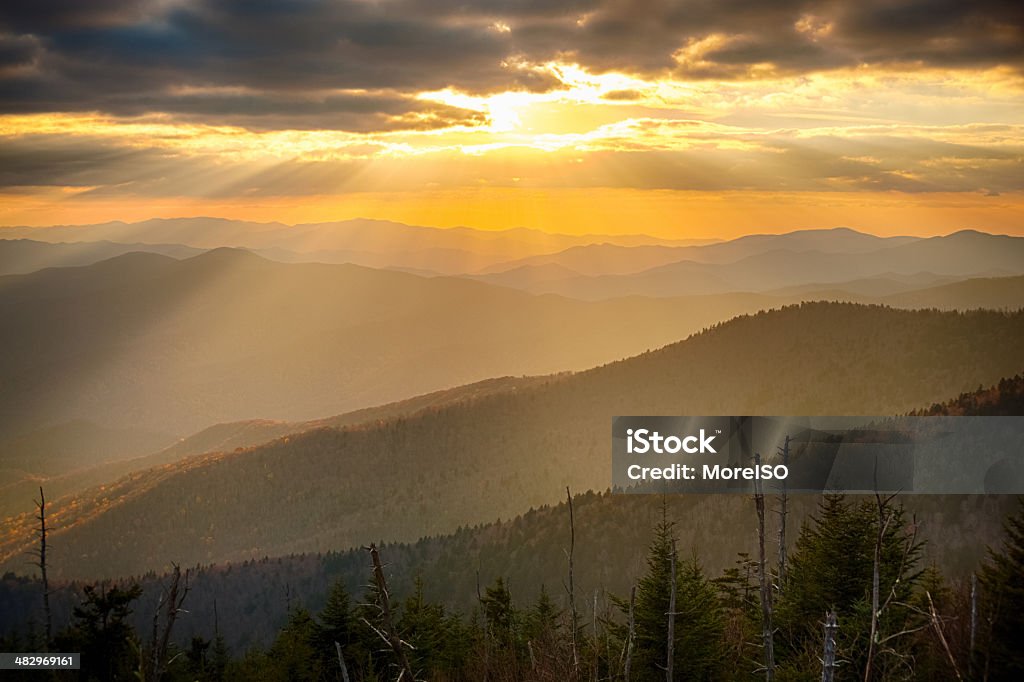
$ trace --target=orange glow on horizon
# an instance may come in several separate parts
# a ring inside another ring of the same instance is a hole
[[[882,236],[899,235],[932,236],[968,229],[1024,236],[1024,192],[994,196],[954,194],[850,193],[802,192],[798,193],[702,192],[611,188],[581,189],[481,188],[477,189],[391,193],[377,192],[301,197],[255,197],[244,199],[101,199],[82,194],[55,191],[32,195],[0,195],[0,226],[42,226],[58,224],[89,224],[118,220],[133,222],[154,218],[209,216],[258,222],[306,223],[363,218],[373,218],[434,227],[466,226],[493,230],[528,227],[553,233],[622,235],[642,233],[664,238],[732,238],[752,233],[780,233],[800,229],[848,227]]]

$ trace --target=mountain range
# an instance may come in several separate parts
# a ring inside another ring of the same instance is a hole
[[[752,251],[750,245],[737,240],[744,249],[732,248],[736,242],[685,248],[637,247],[633,249],[600,245],[573,248],[560,253],[515,263],[509,268],[475,276],[479,279],[536,293],[553,293],[589,301],[629,295],[659,297],[735,292],[800,291],[809,297],[818,293],[807,285],[814,283],[818,290],[844,290],[844,283],[860,280],[858,287],[863,293],[865,281],[912,278],[926,286],[956,279],[1024,274],[1024,238],[965,231],[946,236],[906,241],[901,238],[881,239],[867,235],[852,240],[844,233],[835,236],[830,230],[826,235],[815,233],[816,241],[799,232],[755,241],[768,250]],[[875,285],[874,290],[894,294],[898,289],[887,289]],[[851,240],[857,246],[846,250],[837,250]],[[665,261],[653,267],[638,268],[659,260]],[[651,249],[657,249],[658,258],[651,258]],[[670,254],[687,256],[670,260]],[[795,235],[802,239],[787,239]]]
[[[1020,273],[1024,267],[1022,239],[969,232],[934,238],[881,238],[844,229],[753,236],[704,246],[581,246],[553,254],[570,256],[568,264],[540,263],[482,276],[491,283],[342,264],[279,263],[242,249],[201,250],[157,241],[166,237],[212,241],[195,221],[157,221],[150,248],[172,254],[131,252],[80,267],[48,267],[27,274],[0,276],[0,311],[6,323],[0,334],[0,432],[12,437],[74,421],[91,421],[101,428],[133,427],[180,436],[222,422],[253,419],[308,420],[498,376],[578,370],[663,345],[730,317],[806,300],[841,300],[906,307],[1013,308],[1023,305],[1020,276],[978,279],[973,273]],[[0,240],[0,263],[37,264],[131,248],[121,243],[49,244]],[[687,252],[692,259],[625,275],[568,275],[570,265],[589,271],[639,267],[630,254]],[[139,238],[142,227],[117,224],[99,234]],[[248,229],[231,221],[219,221],[220,239]],[[457,229],[454,234],[471,233],[473,243],[513,238]],[[60,235],[84,228],[35,228]],[[596,254],[585,269],[577,261],[592,249]],[[298,228],[264,227],[257,236]],[[322,226],[299,231],[316,236],[328,228]],[[349,226],[351,239],[370,230]],[[387,230],[425,230],[392,224]],[[533,295],[549,289],[563,295]]]
[[[328,426],[286,436],[257,447],[197,456],[142,471],[56,502],[51,509],[54,576],[90,577],[122,575],[162,569],[172,560],[185,565],[360,545],[369,539],[410,540],[469,524],[514,516],[526,508],[557,502],[567,485],[580,491],[607,487],[608,426],[616,414],[888,414],[905,412],[1020,372],[1024,313],[904,311],[875,306],[817,303],[740,317],[657,351],[571,375],[561,375],[464,400],[441,402],[414,413],[341,428]],[[30,512],[4,523],[4,565],[13,566],[33,542]],[[714,499],[704,501],[707,513],[714,514]]]
[[[475,271],[513,258],[523,258],[596,242],[612,242],[625,246],[656,244],[679,246],[706,243],[712,240],[685,239],[681,240],[664,239],[643,235],[563,235],[525,228],[502,230],[482,230],[465,227],[441,228],[408,225],[391,221],[364,219],[290,225],[273,222],[262,223],[205,217],[154,219],[133,223],[119,221],[89,225],[34,227],[0,227],[0,239],[14,240],[25,239],[46,242],[105,242],[142,245],[147,252],[171,244],[203,250],[226,246],[255,250],[270,258],[287,262],[353,263],[373,267],[386,267],[452,274]]]
[[[0,277],[0,312],[6,324],[0,329],[0,432],[11,436],[80,418],[107,427],[134,427],[181,435],[221,422],[257,418],[304,420],[370,406],[497,376],[546,373],[586,368],[668,343],[721,320],[763,306],[763,301],[743,296],[719,299],[617,300],[595,303],[527,293],[458,278],[428,278],[352,265],[282,264],[239,250],[217,249],[181,261],[152,253],[131,253],[84,267],[46,269],[25,275]]]

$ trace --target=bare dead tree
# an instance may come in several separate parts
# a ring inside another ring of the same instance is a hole
[[[489,663],[491,644],[491,631],[490,624],[487,618],[484,618],[482,623],[484,632],[483,663],[484,670],[489,670]],[[480,559],[478,555],[478,566],[475,573],[476,585],[476,593],[478,606],[482,608],[484,604],[482,596],[480,576]]]
[[[178,615],[182,610],[182,606],[190,590],[189,581],[189,570],[184,573],[184,582],[182,586],[182,575],[179,564],[172,564],[173,568],[171,580],[169,588],[161,591],[153,621],[152,667],[149,679],[153,682],[159,682],[165,672],[169,662],[169,650],[171,634]],[[162,630],[159,623],[163,611],[164,621]]]
[[[836,664],[836,632],[838,628],[837,617],[834,610],[830,610],[826,616],[824,630],[822,682],[833,682],[835,676]]]
[[[566,489],[570,524],[570,546],[567,553],[568,559],[568,582],[567,589],[570,606],[570,626],[573,670],[574,678],[578,678],[580,666],[578,651],[578,614],[576,608],[574,584],[574,557],[575,537],[574,514],[573,503],[570,489],[567,485]]]
[[[676,594],[676,542],[673,537],[671,547],[672,549],[670,557],[670,595],[668,616],[667,649],[666,678],[667,682],[673,682],[674,678],[675,636]]]
[[[925,593],[928,601],[930,618],[931,624],[935,631],[942,645],[957,680],[963,680],[963,679],[944,633],[939,615],[935,607],[930,593],[926,591]]]
[[[36,502],[37,512],[36,518],[39,522],[39,528],[37,532],[40,540],[38,549],[32,552],[38,559],[34,564],[40,569],[43,592],[43,604],[45,627],[46,647],[48,651],[52,638],[52,617],[50,605],[50,594],[47,571],[47,539],[46,512],[46,502],[42,486],[39,487],[40,499]]]
[[[780,522],[778,534],[778,590],[782,590],[785,582],[787,562],[787,549],[786,545],[788,502],[788,492],[786,479],[782,478],[782,488],[779,499],[780,507],[778,511]],[[782,460],[782,464],[788,467],[790,451],[790,436],[786,434],[783,448],[778,449]]]
[[[391,649],[398,663],[400,670],[398,682],[413,682],[415,678],[403,647],[408,645],[400,639],[395,628],[392,616],[389,594],[378,550],[374,543],[367,548],[370,554],[373,566],[373,574],[377,591],[383,627],[383,632],[365,619],[362,620],[380,636]]]
[[[871,679],[874,661],[879,644],[879,619],[883,608],[880,604],[880,586],[881,556],[885,537],[888,531],[889,526],[895,517],[895,513],[890,507],[891,501],[896,497],[895,493],[883,499],[881,494],[877,492],[877,461],[875,467],[875,495],[877,511],[877,530],[873,556],[871,617],[869,639],[869,646],[864,676],[865,682]],[[895,583],[886,601],[886,606],[891,601],[895,593]],[[897,583],[902,573],[902,565],[900,572],[896,577]],[[908,544],[908,554],[910,548]]]
[[[343,656],[341,644],[339,642],[335,641],[336,648],[339,664],[341,671],[343,682],[350,682],[349,674]]]
[[[990,604],[986,611],[987,612],[985,617],[987,629],[985,640],[986,644],[984,656],[984,664],[981,678],[983,682],[987,682],[989,678],[994,627],[1000,616],[1003,600],[1003,596],[1000,592],[996,591],[994,604]]]
[[[970,620],[969,641],[968,664],[968,678],[973,678],[973,662],[976,639],[977,615],[977,574],[972,572],[971,576],[970,591]]]
[[[631,682],[631,666],[634,647],[635,631],[635,616],[636,586],[634,585],[631,589],[628,617],[628,622],[627,639],[625,649],[624,678],[625,682]]]
[[[598,622],[597,614],[598,602],[598,590],[595,588],[593,600],[592,623],[592,627],[594,642],[594,651],[592,679],[596,681],[599,677],[600,650],[599,649]]]
[[[772,616],[772,595],[771,586],[768,578],[765,545],[765,506],[763,490],[759,480],[754,481],[754,498],[758,521],[758,558],[760,589],[760,596],[762,615],[762,641],[764,653],[764,665],[767,682],[773,682],[775,667]],[[755,466],[759,467],[761,460],[759,453],[754,453]]]

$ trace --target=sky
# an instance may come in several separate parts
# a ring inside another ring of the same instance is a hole
[[[847,226],[881,234],[943,234],[966,228],[1024,235],[1024,3],[995,0],[838,1],[834,0],[475,0],[6,0],[0,6],[0,225],[46,225],[202,215],[293,223],[367,217],[444,227],[462,225],[491,229],[525,226],[560,232],[727,238],[746,233]]]

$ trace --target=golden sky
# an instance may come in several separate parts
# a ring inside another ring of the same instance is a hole
[[[205,0],[105,1],[43,13],[16,1],[0,12],[0,225],[47,225],[201,215],[291,223],[369,217],[436,226],[531,227],[566,233],[647,233],[669,237],[729,237],[744,233],[847,226],[882,234],[942,234],[966,228],[1024,235],[1024,40],[1019,13],[1003,3],[873,2],[730,3],[613,1],[556,3],[487,1],[474,4],[352,0],[259,5]]]

